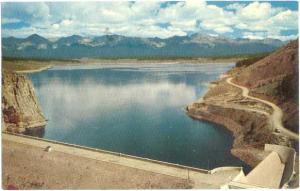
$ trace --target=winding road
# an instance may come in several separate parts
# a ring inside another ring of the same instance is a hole
[[[254,97],[249,95],[249,89],[245,87],[238,85],[232,82],[232,77],[226,79],[226,82],[231,85],[241,89],[242,91],[242,95],[243,97],[258,101],[259,102],[261,102],[272,107],[273,111],[273,112],[270,116],[270,121],[272,126],[274,130],[277,129],[283,134],[291,138],[292,139],[298,140],[299,139],[299,135],[285,128],[282,123],[283,112],[282,111],[278,106],[271,102],[261,99]]]

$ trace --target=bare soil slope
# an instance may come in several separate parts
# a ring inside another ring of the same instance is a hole
[[[298,114],[298,90],[299,92],[298,77],[299,72],[298,69],[299,56],[298,53],[298,40],[295,40],[266,57],[245,68],[242,67],[236,76],[234,82],[249,88],[252,95],[274,102],[282,108],[284,113],[284,125],[289,129],[298,132],[299,117]]]
[[[212,86],[203,98],[189,106],[187,112],[191,117],[199,119],[206,120],[223,125],[233,132],[235,138],[233,146],[232,153],[243,160],[251,166],[257,165],[266,155],[263,149],[266,143],[290,146],[292,145],[288,137],[279,132],[274,131],[271,118],[274,111],[271,106],[260,101],[248,98],[242,95],[242,90],[227,82],[227,78],[233,78],[232,82],[241,86],[248,88],[251,96],[266,100],[278,105],[282,109],[284,114],[282,119],[284,127],[297,132],[299,124],[298,118],[298,41],[295,40],[271,54],[267,56],[263,57],[259,60],[253,59],[244,63],[239,62],[236,67],[229,71],[218,80],[212,83]]]

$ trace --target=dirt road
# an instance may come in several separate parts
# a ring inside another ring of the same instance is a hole
[[[226,79],[226,82],[233,86],[234,86],[241,89],[242,91],[242,95],[243,97],[258,101],[270,106],[271,108],[272,106],[273,111],[271,115],[269,115],[270,119],[270,121],[274,130],[276,129],[280,130],[281,133],[291,138],[292,139],[298,140],[299,139],[299,135],[285,128],[282,123],[283,112],[282,111],[278,106],[271,102],[258,98],[254,97],[249,95],[249,89],[245,87],[238,85],[232,82],[232,77]]]

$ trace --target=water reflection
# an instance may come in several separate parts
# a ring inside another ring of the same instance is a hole
[[[228,131],[213,124],[193,120],[186,115],[184,111],[185,106],[198,98],[206,92],[208,82],[216,79],[220,74],[229,69],[232,65],[190,65],[147,65],[139,66],[135,65],[109,66],[94,65],[88,66],[68,66],[56,67],[50,70],[30,75],[33,82],[44,113],[49,120],[44,134],[45,138],[114,151],[165,161],[203,168],[213,168],[219,166],[230,165],[247,166],[229,153],[232,142],[232,136]]]

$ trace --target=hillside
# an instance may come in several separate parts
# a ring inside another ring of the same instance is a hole
[[[235,82],[246,87],[250,88],[250,93],[256,97],[260,97],[274,102],[278,104],[283,109],[284,115],[284,123],[286,127],[294,131],[298,131],[298,93],[299,89],[298,80],[298,73],[299,75],[298,66],[299,59],[298,50],[298,42],[299,41],[295,40],[266,57],[251,65],[245,68],[241,68],[237,75],[236,74]]]
[[[253,54],[272,51],[286,43],[279,40],[273,39],[254,40],[246,39],[235,39],[219,36],[212,36],[204,34],[195,34],[188,36],[174,36],[169,38],[163,39],[157,37],[152,38],[129,37],[118,35],[108,35],[92,37],[86,37],[75,35],[53,39],[48,39],[36,34],[34,34],[26,38],[18,38],[12,37],[2,38],[2,51],[4,57],[24,58],[47,59],[69,59],[92,58],[129,58],[178,57],[215,57]]]
[[[285,133],[290,130],[298,132],[299,123],[298,118],[298,41],[295,40],[286,45],[269,55],[265,55],[257,59],[253,58],[243,61],[237,63],[237,66],[220,77],[220,79],[212,83],[210,89],[202,99],[188,106],[187,111],[188,115],[194,118],[209,121],[220,124],[232,131],[235,138],[233,146],[232,153],[250,165],[255,166],[264,156],[263,148],[266,143],[292,146],[293,139],[299,135],[292,132]],[[249,91],[249,97],[245,97],[245,93],[241,87]],[[283,129],[277,129],[276,123],[282,123]],[[274,112],[279,112],[284,113],[282,117],[276,113]]]

